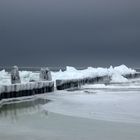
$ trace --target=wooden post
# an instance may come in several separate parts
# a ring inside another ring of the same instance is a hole
[[[18,67],[17,66],[13,66],[11,73],[11,82],[12,84],[21,83],[20,77],[19,74]]]
[[[50,70],[47,68],[41,68],[40,73],[40,80],[43,81],[52,81],[52,78]]]

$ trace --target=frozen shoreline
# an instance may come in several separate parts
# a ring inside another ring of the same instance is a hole
[[[0,139],[9,140],[32,140],[30,139],[37,140],[42,140],[46,139],[53,140],[92,140],[90,139],[99,140],[139,140],[140,136],[140,124],[114,122],[99,120],[84,118],[68,116],[63,115],[49,112],[46,116],[43,112],[34,112],[21,115],[19,119],[16,121],[7,120],[7,118],[0,119]]]
[[[47,98],[53,101],[43,106],[43,108],[51,112],[57,113],[65,115],[72,116],[87,118],[94,119],[111,121],[122,122],[135,123],[139,123],[140,125],[140,110],[139,105],[140,107],[140,101],[139,86],[133,86],[132,84],[133,89],[131,90],[125,86],[120,88],[114,85],[114,88],[111,84],[111,86],[100,85],[100,86],[98,84],[96,89],[96,85],[88,85],[77,91],[65,91],[57,92],[54,94],[49,94]]]

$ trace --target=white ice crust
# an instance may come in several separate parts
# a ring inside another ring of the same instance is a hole
[[[122,76],[128,74],[132,74],[136,73],[136,71],[124,65],[121,65],[119,66],[114,67],[110,66],[109,68],[105,68],[99,67],[98,68],[88,67],[87,69],[81,70],[77,70],[77,69],[73,67],[67,66],[65,71],[59,70],[61,71],[55,72],[51,72],[52,76],[52,78],[55,82],[56,79],[75,79],[88,77],[92,77],[103,76],[107,75],[112,77],[112,82],[127,82],[127,79]],[[39,81],[39,72],[25,71],[20,71],[21,83],[26,83],[30,81]],[[4,85],[11,84],[10,79],[10,74],[4,70],[0,71],[0,85]]]
[[[97,90],[93,89],[86,89],[80,92],[80,91],[71,92],[64,91],[59,94],[58,93],[54,95],[54,94],[48,96],[48,98],[53,101],[43,106],[43,108],[47,111],[61,114],[71,116],[94,119],[112,121],[132,123],[140,123],[140,107],[139,109],[140,101],[140,96],[139,91],[129,91],[128,88],[125,92],[125,90],[119,90],[115,89],[110,91],[102,90]],[[88,91],[90,92],[88,94],[87,90]]]
[[[77,79],[89,77],[106,76],[107,76],[107,75],[112,77],[112,82],[127,82],[127,79],[122,76],[128,74],[132,74],[136,73],[136,71],[124,65],[121,65],[113,68],[111,65],[109,68],[103,68],[99,67],[99,68],[88,67],[87,69],[81,70],[77,70],[76,68],[68,66],[66,67],[66,71],[64,71],[64,72],[60,70],[59,72],[52,72],[52,75],[54,80],[59,79]]]

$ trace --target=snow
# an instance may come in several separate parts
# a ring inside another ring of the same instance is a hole
[[[111,78],[112,81],[110,82],[128,82],[128,79],[124,77],[118,73],[114,73]]]
[[[0,85],[1,85],[5,84],[6,85],[11,83],[10,74],[4,70],[3,70],[1,71],[0,72]]]
[[[132,69],[127,67],[124,65],[119,65],[121,66],[114,67],[110,66],[109,68],[105,68],[99,67],[97,68],[89,67],[85,69],[81,70],[77,70],[77,69],[73,67],[67,66],[65,71],[59,70],[61,71],[55,72],[51,71],[52,76],[52,80],[55,81],[57,79],[79,79],[88,77],[92,77],[93,78],[99,76],[107,76],[107,75],[112,77],[112,82],[127,82],[127,79],[123,77],[123,75],[128,74],[132,74],[136,73],[136,71]],[[19,71],[19,72],[21,79],[21,83],[26,83],[32,81],[39,81],[39,72],[25,71]],[[11,84],[10,75],[9,73],[4,70],[0,71],[0,85],[6,85]]]
[[[129,90],[140,90],[140,82],[138,83],[134,83],[132,84],[129,80],[129,82],[117,84],[113,83],[115,84],[104,85],[106,84],[94,84],[84,85],[80,88],[82,89],[86,89],[90,90],[91,88],[91,90],[96,89],[105,89],[109,90],[110,89],[114,89],[119,90],[119,89],[123,90],[127,90],[129,87]]]
[[[125,66],[126,65],[122,65],[120,66],[114,67],[114,69],[111,65],[109,68],[100,68],[102,67],[97,68],[89,67],[86,69],[82,70],[78,70],[73,67],[68,66],[66,67],[66,71],[62,72],[63,71],[56,72],[52,72],[53,80],[60,79],[79,79],[89,77],[106,76],[111,76],[112,78],[112,82],[127,82],[127,79],[122,76],[128,74],[132,74],[136,73],[136,71],[132,69]]]
[[[127,67],[128,66],[122,65],[120,66],[114,67],[114,70],[118,73],[122,75],[131,74],[137,73],[136,72],[136,71],[132,69]]]
[[[38,81],[39,79],[39,73],[30,71],[20,71],[21,81],[22,83],[26,83],[30,81]]]

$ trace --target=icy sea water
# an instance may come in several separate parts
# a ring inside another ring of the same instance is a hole
[[[20,102],[16,101],[12,102],[8,102],[2,105],[0,109],[0,140],[63,140],[92,140],[90,139],[99,140],[139,140],[140,136],[140,118],[134,117],[130,123],[126,121],[114,121],[111,116],[112,115],[109,109],[118,109],[118,114],[124,111],[130,111],[131,116],[131,110],[133,116],[133,110],[135,111],[139,110],[139,105],[136,109],[132,108],[125,110],[125,105],[131,103],[131,98],[136,100],[136,104],[134,103],[132,107],[139,104],[139,89],[136,84],[135,87],[133,86],[129,92],[129,88],[119,88],[120,84],[114,86],[110,85],[106,90],[104,86],[100,85],[101,89],[97,85],[93,87],[92,85],[81,88],[83,89],[72,91],[62,91],[49,94],[43,96],[37,97]],[[126,118],[127,120],[131,119],[128,114]],[[104,113],[105,117],[101,119],[102,113]],[[122,111],[120,109],[121,105],[123,105]],[[100,112],[105,109],[107,110],[105,112]],[[124,84],[124,87],[127,87],[127,84]],[[90,115],[88,116],[90,111],[92,111]],[[139,116],[139,112],[135,115]],[[94,115],[100,115],[95,117],[94,119]],[[108,116],[110,120],[106,119]],[[126,104],[123,104],[125,100]],[[120,115],[120,117],[126,117]],[[135,90],[133,93],[133,88]],[[97,117],[100,117],[99,120]],[[98,106],[97,108],[94,106]]]

